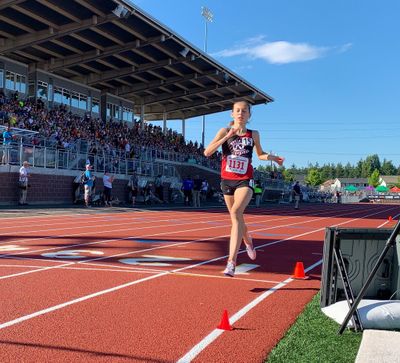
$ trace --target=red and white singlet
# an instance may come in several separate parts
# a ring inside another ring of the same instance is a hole
[[[247,129],[246,133],[241,136],[235,135],[222,144],[222,154],[221,177],[222,179],[231,180],[244,180],[253,178],[253,168],[251,164],[254,144],[254,140],[252,136],[252,130]]]

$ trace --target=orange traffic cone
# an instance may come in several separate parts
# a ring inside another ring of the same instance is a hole
[[[388,218],[388,221],[392,221],[393,219],[392,215],[391,217],[390,215]]]
[[[231,326],[229,321],[228,314],[227,310],[224,310],[220,324],[216,327],[219,329],[232,331],[230,330],[232,330],[232,326]]]
[[[297,262],[295,266],[294,275],[294,279],[307,279],[310,277],[305,275],[305,274],[303,262]]]

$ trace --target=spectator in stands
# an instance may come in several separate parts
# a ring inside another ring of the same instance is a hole
[[[183,180],[182,185],[182,190],[184,194],[184,204],[185,206],[189,206],[192,205],[192,200],[193,196],[192,193],[194,184],[192,179],[190,175],[189,175]]]
[[[82,117],[68,112],[65,105],[55,105],[51,110],[46,108],[42,100],[13,100],[2,95],[0,105],[0,118],[22,129],[26,129],[38,132],[38,136],[43,146],[52,146],[85,153],[89,151],[94,154],[90,156],[90,164],[94,165],[94,155],[101,158],[105,156],[113,160],[113,170],[117,171],[121,165],[119,159],[129,156],[139,158],[141,148],[144,155],[155,157],[154,150],[160,155],[165,155],[171,160],[179,161],[189,157],[206,166],[213,168],[218,168],[221,155],[218,151],[207,160],[202,154],[203,146],[192,142],[186,142],[176,131],[168,130],[164,134],[161,127],[147,124],[142,128],[137,121],[130,127],[125,123],[111,120],[105,123],[99,118],[94,118],[87,114]],[[153,159],[145,158],[142,160],[151,162]],[[144,172],[148,172],[148,164]],[[170,152],[176,153],[171,157]]]
[[[30,166],[28,162],[24,161],[22,166],[19,171],[19,184],[18,184],[20,191],[19,205],[27,205],[26,201],[27,197],[27,193],[29,185],[28,181],[30,176],[29,167]]]
[[[293,186],[292,191],[295,203],[295,209],[299,209],[299,205],[301,194],[301,189],[298,181],[297,180]]]
[[[260,143],[260,137],[258,131],[247,129],[247,123],[251,114],[250,104],[246,101],[238,101],[233,104],[231,115],[233,119],[228,128],[224,127],[219,130],[214,138],[204,151],[206,157],[213,155],[221,146],[223,154],[221,172],[221,188],[224,195],[224,199],[230,214],[232,224],[231,230],[228,262],[223,274],[234,277],[237,255],[243,239],[249,258],[253,260],[256,258],[256,251],[253,245],[252,239],[249,235],[244,219],[243,213],[252,197],[253,191],[250,183],[253,177],[253,168],[251,164],[253,150],[254,146],[259,160],[274,161],[279,165],[283,164],[284,158],[266,153],[263,150]]]
[[[138,194],[138,179],[135,173],[132,174],[130,178],[128,184],[129,193],[131,202],[133,208],[135,205],[135,201]]]
[[[115,177],[114,175],[110,175],[109,171],[106,168],[103,178],[103,182],[104,190],[103,188],[104,198],[104,202],[105,206],[112,206],[111,198],[112,196],[112,185],[114,181]]]
[[[193,203],[194,207],[200,207],[200,196],[202,184],[202,180],[200,179],[199,175],[196,175],[193,181]]]
[[[3,133],[3,149],[2,164],[8,164],[10,159],[10,155],[11,143],[14,137],[14,135],[12,134],[10,126],[7,126],[6,130]]]
[[[95,180],[95,176],[93,174],[91,170],[92,168],[90,164],[86,164],[86,170],[84,173],[84,182],[83,180],[84,188],[84,195],[85,205],[88,209],[90,206],[90,202],[93,190]]]

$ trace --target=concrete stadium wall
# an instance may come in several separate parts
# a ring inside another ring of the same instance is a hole
[[[31,168],[29,181],[30,187],[28,190],[27,200],[28,204],[72,204],[74,186],[73,181],[77,175],[80,175],[82,171],[60,170],[37,168]],[[17,205],[19,200],[18,176],[20,166],[12,165],[0,165],[0,205]],[[197,175],[208,180],[209,184],[218,191],[220,187],[220,173],[195,164],[185,163],[173,163],[181,179],[189,175],[193,178]],[[128,190],[127,185],[129,177],[123,175],[118,175],[113,184],[113,188],[112,195],[123,202],[128,201]],[[102,173],[94,173],[96,176],[96,194],[103,191]],[[170,180],[164,183],[164,200],[168,201]],[[154,178],[144,178],[152,181]]]
[[[206,179],[210,186],[218,190],[220,189],[220,172],[209,169],[195,164],[185,163],[180,164],[176,166],[177,171],[182,179],[189,175],[193,178],[197,175],[202,179]]]
[[[29,180],[30,187],[28,190],[27,200],[28,204],[72,204],[73,200],[73,181],[77,175],[81,173],[80,171],[74,171],[43,169],[38,169],[32,168]],[[18,182],[19,166],[0,166],[0,205],[14,205],[18,204],[19,196]],[[119,178],[114,181],[112,195],[120,200],[125,202],[128,199],[127,178]],[[101,192],[103,188],[102,178],[103,174],[97,173],[96,186],[96,192]]]

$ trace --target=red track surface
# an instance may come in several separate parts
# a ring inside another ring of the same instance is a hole
[[[377,205],[304,205],[299,212],[288,206],[279,206],[262,209],[248,209],[246,219],[258,252],[257,261],[250,261],[244,253],[239,254],[238,264],[256,264],[245,274],[237,274],[235,278],[225,278],[222,274],[226,259],[229,230],[229,217],[225,209],[170,211],[152,211],[82,215],[72,214],[61,216],[2,219],[0,230],[0,286],[1,303],[0,316],[0,362],[178,362],[262,362],[319,289],[324,233],[327,226],[339,225],[345,227],[389,227],[395,224],[387,220],[389,215],[396,217],[400,212],[400,207]],[[290,279],[297,261],[302,261],[311,279],[302,281]],[[217,330],[224,308],[228,310],[233,331]]]

